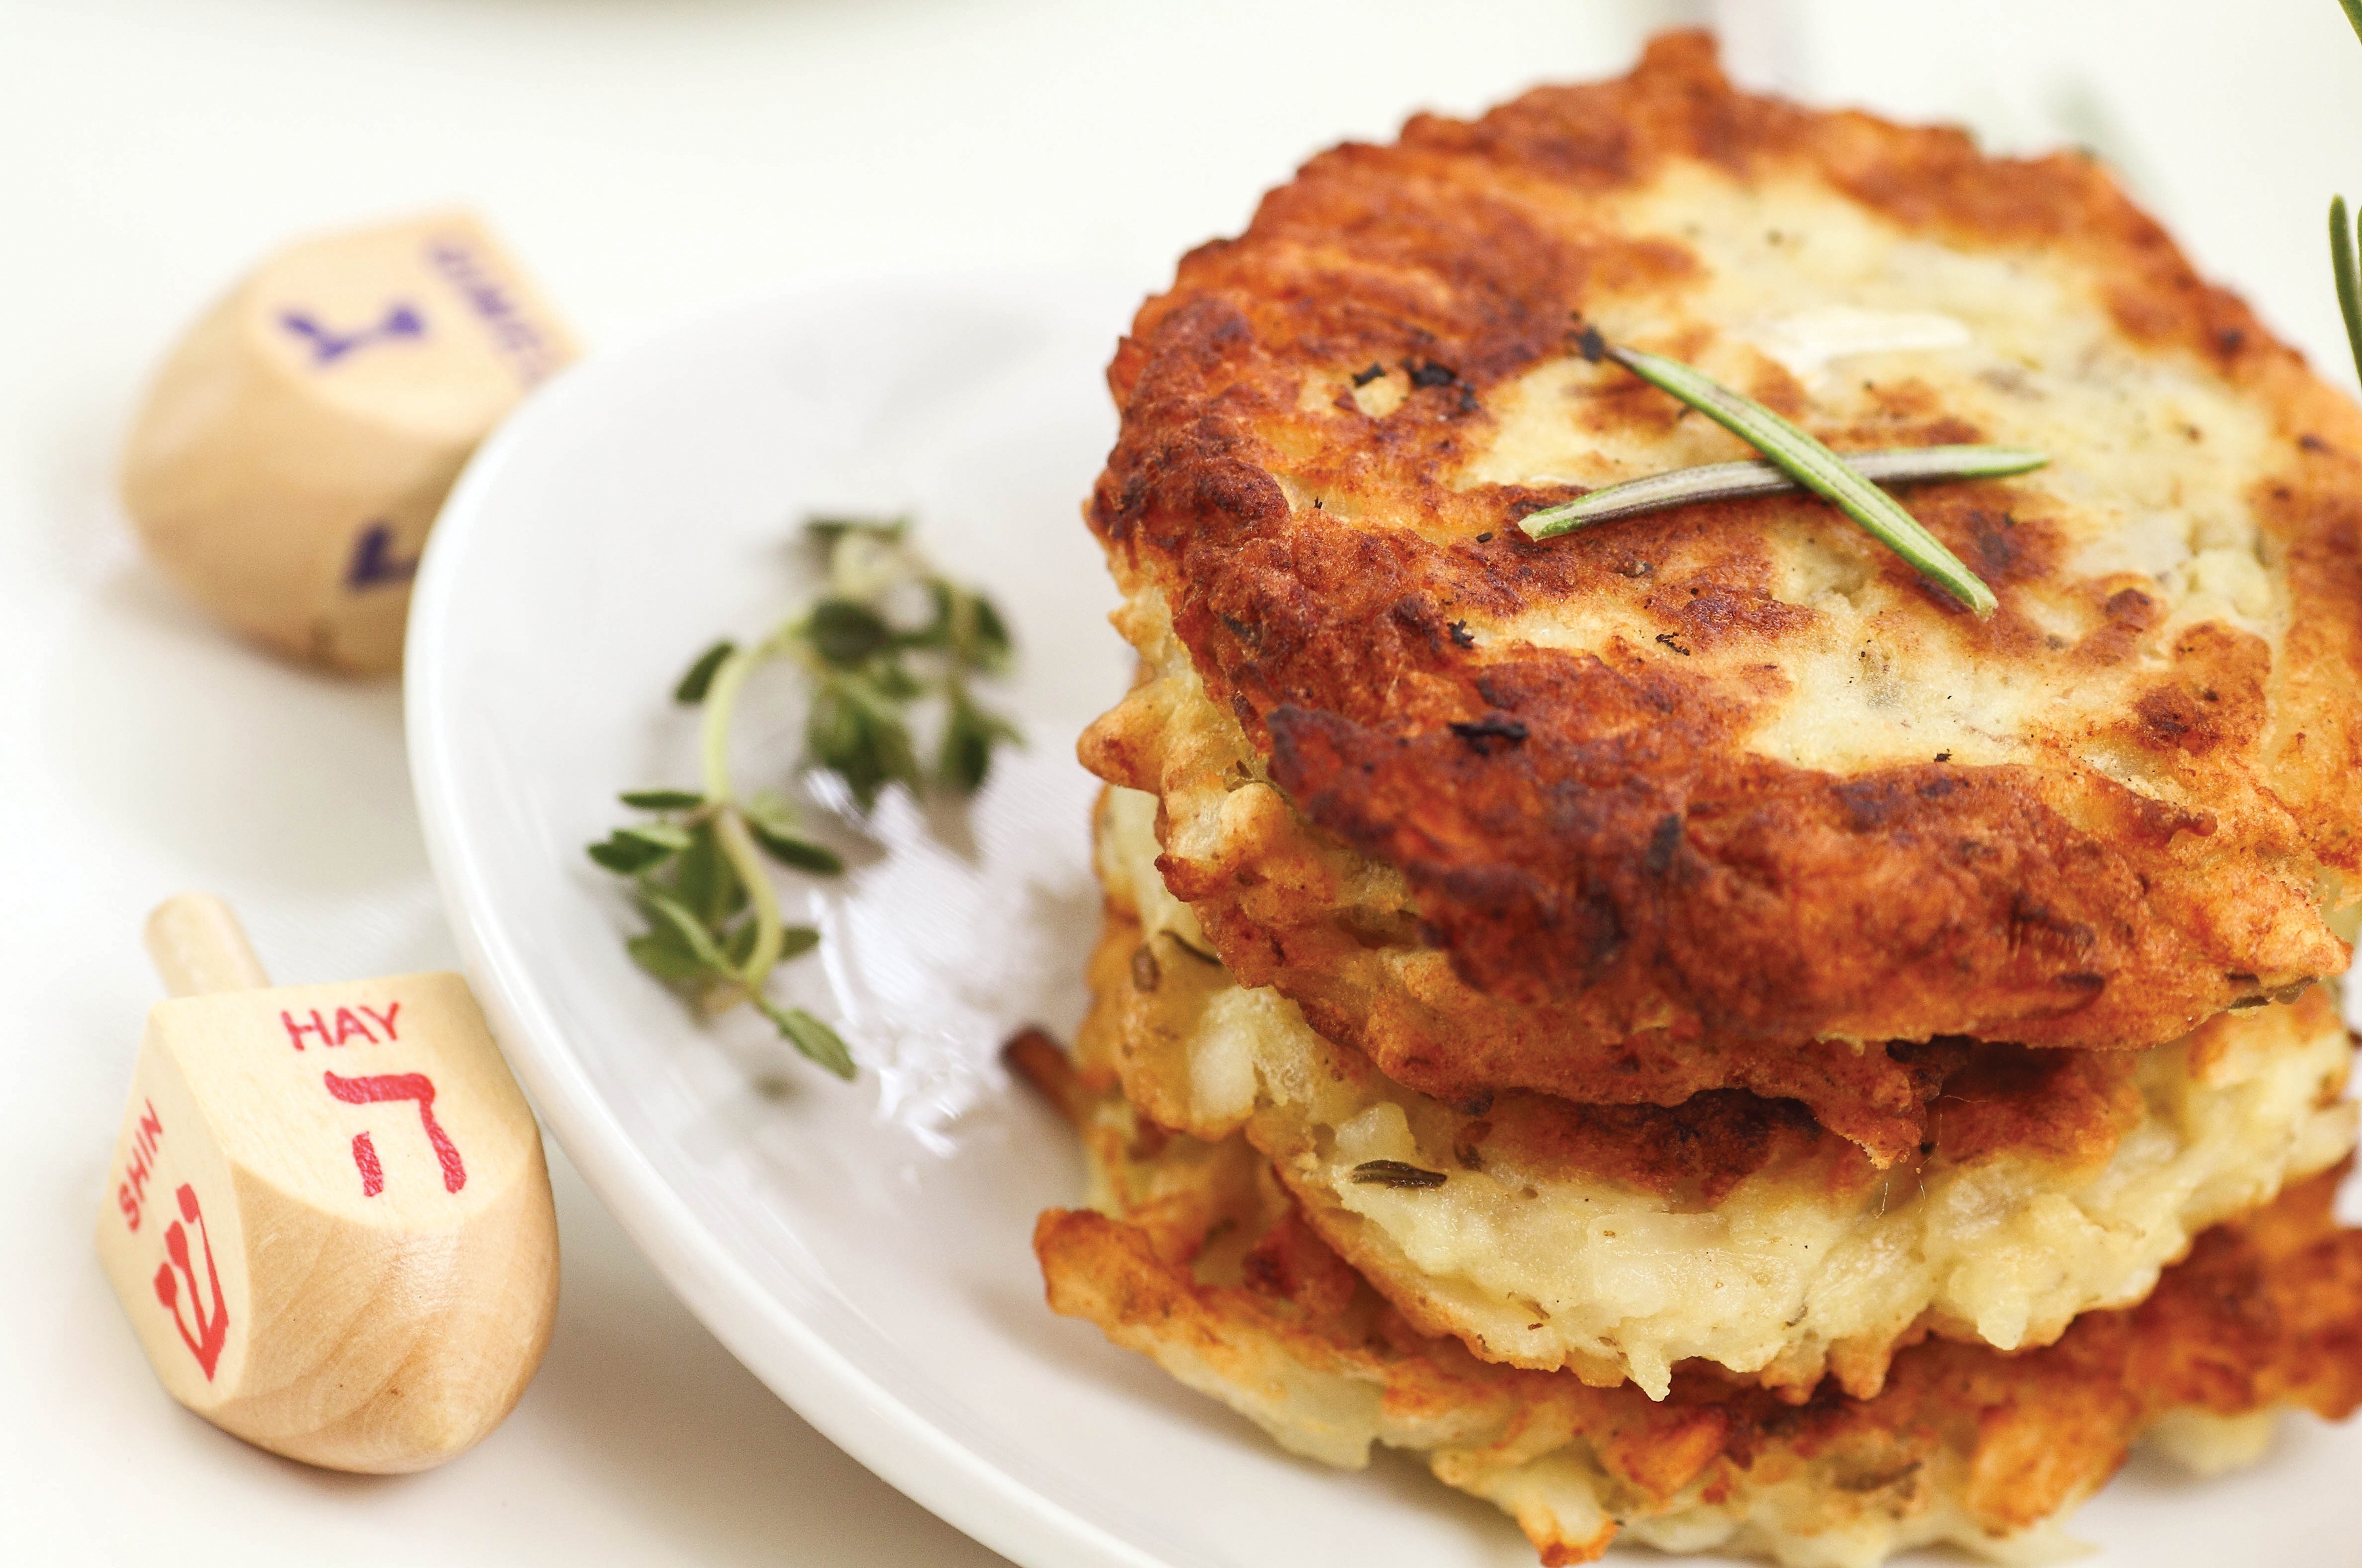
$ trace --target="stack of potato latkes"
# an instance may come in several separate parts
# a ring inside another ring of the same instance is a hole
[[[2329,990],[2362,883],[2362,414],[2183,259],[2092,161],[1985,160],[1964,137],[1738,94],[1699,36],[1672,35],[1620,83],[1534,92],[1472,124],[1419,117],[1393,147],[1341,147],[1268,196],[1244,237],[1192,252],[1114,359],[1122,434],[1090,503],[1143,673],[1081,748],[1109,785],[1094,824],[1108,902],[1091,1015],[1071,1063],[1039,1042],[1015,1054],[1082,1127],[1096,1175],[1088,1209],[1044,1215],[1036,1240],[1054,1308],[1095,1323],[1312,1458],[1359,1466],[1374,1441],[1420,1452],[1442,1481],[1500,1504],[1553,1563],[1595,1558],[1614,1538],[1850,1565],[1932,1540],[2015,1557],[2060,1543],[2060,1520],[2146,1437],[2206,1470],[2259,1455],[2281,1406],[2341,1416],[2362,1398],[2362,1234],[2335,1228],[2329,1198],[2353,1139],[2348,1039]],[[1714,425],[1578,346],[1587,332],[1685,360],[1848,450],[1996,441],[2050,455],[2024,479],[1913,488],[1904,502],[1999,594],[1979,620],[1826,504],[1800,494],[1688,506],[1532,543],[1518,521],[1602,483],[1750,455]]]

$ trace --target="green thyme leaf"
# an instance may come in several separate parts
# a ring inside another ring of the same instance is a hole
[[[658,823],[629,826],[616,830],[613,838],[651,846],[669,856],[690,847],[694,840],[690,830],[668,823]]]
[[[1526,515],[1518,525],[1531,539],[1545,539],[1597,524],[1684,505],[1795,491],[1804,488],[1774,463],[1763,460],[1741,460],[1676,469],[1599,488],[1566,503]],[[2047,454],[2028,449],[1992,446],[1940,446],[1845,453],[1842,459],[1860,476],[1884,487],[1911,482],[2010,476],[2032,470],[2047,463]]]
[[[875,705],[896,707],[927,695],[930,688],[896,660],[879,663],[863,673],[864,695]]]
[[[660,811],[690,810],[704,804],[704,797],[698,792],[673,789],[653,789],[624,792],[618,797],[624,804],[643,810]]]
[[[925,583],[934,609],[929,625],[906,639],[910,646],[945,650],[955,666],[965,672],[995,673],[1006,667],[1012,648],[1005,622],[988,598],[941,576],[929,578]]]
[[[620,875],[634,876],[668,857],[675,851],[629,835],[625,831],[618,830],[606,840],[587,845],[589,856],[603,868]]]
[[[703,702],[713,678],[723,663],[736,651],[735,644],[724,638],[710,647],[690,666],[675,689],[674,697],[676,703],[693,706]]]
[[[821,942],[821,933],[816,928],[802,926],[783,927],[780,961],[799,956],[816,948]]]
[[[818,875],[833,876],[841,874],[845,867],[840,856],[826,847],[784,832],[750,814],[747,818],[748,828],[757,844],[775,859],[792,867]]]
[[[745,907],[748,894],[719,844],[709,822],[692,831],[692,842],[669,868],[671,894],[703,925],[717,928]]]
[[[867,606],[844,598],[828,598],[812,606],[808,618],[807,637],[815,653],[824,663],[843,670],[855,670],[895,642],[894,635],[881,615]]]
[[[991,600],[980,594],[971,596],[975,617],[971,650],[968,656],[972,666],[981,673],[998,672],[1007,665],[1013,652],[1013,645],[1006,624]]]
[[[911,734],[894,702],[868,681],[850,676],[825,679],[814,697],[807,722],[807,747],[814,762],[841,778],[864,812],[871,810],[888,784],[900,781],[916,789],[921,780]]]
[[[783,1033],[804,1056],[833,1074],[849,1081],[855,1075],[855,1065],[848,1047],[833,1029],[803,1009],[777,1009],[766,1004],[763,1009]]]
[[[1644,351],[1602,344],[1604,353],[1644,381],[1697,410],[1756,448],[1807,489],[1828,501],[1978,616],[1989,615],[1998,603],[1989,586],[1896,502],[1876,488],[1816,438],[1760,403],[1720,385],[1688,365]]]
[[[1005,719],[974,703],[963,690],[954,690],[935,766],[938,779],[970,795],[981,787],[988,774],[993,748],[998,743],[1022,743],[1020,732]]]
[[[733,980],[737,977],[734,966],[705,925],[689,907],[661,890],[643,889],[638,900],[653,924],[666,930],[701,967],[721,979]]]
[[[678,987],[695,982],[711,975],[707,967],[680,938],[668,922],[625,942],[627,953],[638,966],[662,982]]]

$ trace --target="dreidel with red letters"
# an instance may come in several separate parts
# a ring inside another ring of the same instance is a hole
[[[341,984],[271,988],[229,909],[214,898],[186,894],[158,908],[147,925],[147,943],[172,996],[149,1013],[96,1232],[101,1261],[161,1382],[187,1408],[247,1441],[310,1464],[373,1474],[420,1471],[462,1452],[493,1430],[519,1398],[547,1345],[557,1295],[555,1211],[538,1129],[460,976],[436,972]]]

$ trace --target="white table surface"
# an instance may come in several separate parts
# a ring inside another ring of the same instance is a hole
[[[296,233],[458,200],[485,210],[594,347],[723,297],[812,275],[948,266],[1081,265],[1156,285],[1182,248],[1241,224],[1254,194],[1330,140],[1386,135],[1412,106],[1473,111],[1529,82],[1618,69],[1650,25],[1705,7],[1679,1],[1205,0],[1187,6],[1065,0],[0,0],[0,1563],[204,1564],[983,1563],[992,1559],[836,1452],[737,1365],[673,1300],[552,1145],[564,1253],[563,1303],[548,1359],[511,1420],[475,1452],[426,1476],[372,1480],[315,1473],[250,1450],[178,1410],[152,1382],[94,1264],[88,1238],[142,1015],[157,990],[136,939],[143,911],[173,890],[201,885],[233,899],[279,979],[323,980],[454,963],[413,815],[394,683],[341,683],[277,666],[217,634],[138,558],[109,493],[111,458],[139,384],[173,334],[260,252]],[[2362,192],[2362,54],[2331,0],[2197,4],[1727,0],[1747,72],[1908,115],[1967,117],[2004,146],[2078,138],[2106,149],[2213,270],[2346,381],[2320,229],[2329,191]]]

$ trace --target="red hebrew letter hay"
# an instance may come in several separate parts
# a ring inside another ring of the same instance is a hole
[[[330,1071],[323,1075],[328,1092],[346,1103],[361,1104],[405,1099],[417,1101],[424,1131],[437,1157],[447,1192],[456,1193],[463,1189],[467,1177],[460,1154],[434,1117],[432,1108],[436,1090],[425,1074],[411,1073],[347,1078]],[[352,1152],[363,1179],[365,1196],[373,1196],[382,1190],[383,1177],[373,1146],[365,1133],[356,1137]]]
[[[197,1226],[213,1306],[209,1316],[199,1292],[183,1222],[176,1220],[166,1231],[165,1242],[169,1262],[160,1265],[153,1282],[158,1299],[171,1311],[181,1337],[210,1382],[226,1342],[228,1317],[208,1235],[193,1187],[184,1184],[178,1188],[177,1197],[183,1220]],[[180,1286],[174,1269],[187,1281],[190,1309],[195,1320],[195,1332],[182,1318],[179,1302]]]

